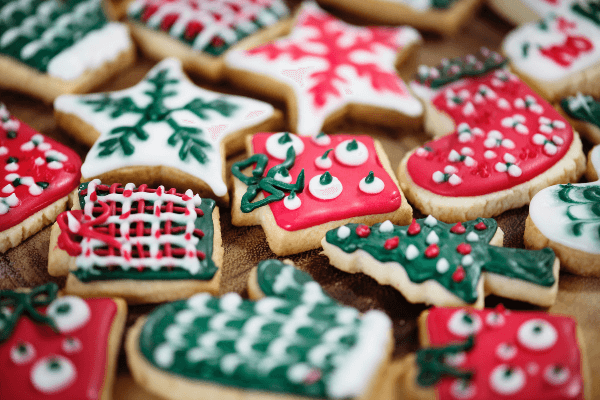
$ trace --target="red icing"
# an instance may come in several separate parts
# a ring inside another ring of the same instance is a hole
[[[431,244],[426,248],[425,253],[424,253],[427,258],[434,258],[438,256],[440,251],[440,250],[437,244]]]
[[[87,299],[86,301],[90,308],[90,319],[84,326],[66,334],[54,333],[49,326],[37,324],[24,315],[20,318],[10,338],[0,345],[0,369],[2,373],[0,388],[0,399],[22,399],[67,400],[71,399],[84,400],[99,399],[104,379],[107,359],[107,344],[112,323],[116,315],[117,309],[116,303],[110,299]],[[59,355],[69,359],[75,365],[76,373],[76,380],[69,386],[55,393],[45,395],[36,389],[31,382],[30,376],[31,370],[36,361],[49,355]],[[19,365],[14,363],[10,357],[11,348],[21,342],[28,342],[35,348],[35,357],[25,364]],[[82,350],[73,354],[68,354],[62,350],[62,343],[64,339],[71,337],[81,340]],[[45,308],[39,308],[40,312],[45,313]]]
[[[480,230],[485,230],[487,228],[484,222],[479,222],[479,223],[475,225],[475,229]]]
[[[463,281],[466,275],[464,268],[460,265],[459,265],[454,272],[452,276],[452,279],[456,282],[458,283]]]
[[[368,226],[361,224],[362,225],[358,225],[356,229],[356,233],[359,237],[364,238],[368,237],[370,234],[370,229]]]
[[[472,131],[478,128],[469,139],[468,134],[460,136],[457,132],[427,143],[432,152],[412,153],[407,164],[407,172],[417,185],[438,195],[453,197],[464,196],[479,196],[511,188],[534,178],[551,167],[563,157],[570,147],[573,137],[572,128],[556,110],[520,80],[501,69],[480,77],[468,78],[442,88],[435,95],[432,102],[435,108],[449,115],[454,121],[457,127],[463,122],[468,124]],[[551,155],[545,153],[542,146],[533,142],[534,134],[541,134],[548,139],[555,137],[562,139],[563,143],[557,146],[557,152]],[[499,131],[503,138],[514,142],[514,149],[503,146],[490,148],[485,146],[484,142],[491,138],[487,135],[494,130]],[[507,164],[504,154],[510,154],[517,160],[513,163],[522,171],[519,176],[496,170],[496,164]],[[435,172],[444,173],[447,166],[455,168],[457,172],[451,172],[460,178],[460,183],[453,185],[448,180],[438,183],[433,178]],[[503,126],[501,121],[519,114],[525,118],[523,124],[528,130],[527,134],[520,133],[511,126]],[[565,128],[554,128],[551,133],[540,132],[540,117],[561,121],[565,124]],[[542,109],[541,113],[526,107],[517,107],[514,100],[532,97]],[[449,161],[451,149],[464,156],[464,148],[468,148],[467,153],[476,163],[467,166],[464,160]],[[477,94],[482,84],[493,91],[496,96],[491,99]],[[462,103],[457,104],[446,97],[451,95],[450,90],[461,99]],[[489,150],[496,152],[496,157],[488,159],[483,154]],[[508,109],[498,106],[498,99],[505,99]],[[509,79],[504,81],[497,78],[508,74]],[[465,142],[460,142],[459,137],[468,138]],[[468,116],[463,115],[463,110],[467,111]]]
[[[466,228],[463,226],[461,222],[457,222],[451,229],[451,232],[457,234],[463,234],[466,232]]]
[[[80,180],[81,161],[78,155],[72,150],[48,137],[43,136],[43,143],[51,144],[51,150],[57,151],[67,157],[67,161],[62,161],[63,167],[59,169],[50,169],[45,161],[43,165],[36,165],[35,160],[39,157],[45,160],[45,151],[40,150],[36,147],[29,151],[21,151],[21,146],[30,140],[33,135],[39,133],[19,120],[20,124],[16,137],[12,139],[8,137],[8,133],[0,121],[0,148],[8,148],[7,154],[0,154],[0,201],[14,193],[19,200],[19,204],[9,209],[7,213],[0,215],[0,232],[10,228],[20,223],[30,216],[48,206],[54,202],[67,195],[76,188]],[[17,173],[21,177],[32,177],[34,182],[47,182],[49,186],[36,196],[29,194],[29,186],[23,184],[16,186],[14,192],[9,193],[2,190],[12,183],[6,179],[7,175]],[[5,168],[10,157],[16,157],[18,161],[18,170],[8,172]]]
[[[292,231],[307,228],[329,222],[359,216],[388,213],[397,210],[401,204],[401,197],[400,190],[382,166],[374,147],[374,140],[368,136],[332,135],[330,144],[326,146],[320,146],[316,144],[308,137],[299,137],[304,143],[304,151],[296,157],[296,161],[290,172],[295,181],[300,171],[304,168],[305,176],[305,187],[303,193],[297,193],[302,205],[297,210],[289,210],[284,206],[284,202],[280,201],[269,204],[278,225],[285,230]],[[312,177],[323,174],[323,170],[317,169],[314,160],[322,155],[325,149],[334,148],[340,143],[349,139],[355,139],[363,143],[369,151],[368,160],[362,165],[353,167],[344,165],[338,162],[333,151],[329,156],[333,164],[328,170],[332,175],[340,180],[343,186],[341,194],[333,200],[321,200],[309,193],[308,185]],[[373,171],[375,176],[383,181],[384,185],[383,191],[376,195],[366,194],[359,189],[359,183],[369,172]],[[260,133],[253,136],[252,143],[252,153],[265,153],[269,158],[268,169],[282,162],[269,155],[265,145],[270,133]]]
[[[378,27],[361,27],[361,36],[357,35],[355,41],[350,45],[343,45],[344,31],[337,29],[331,29],[332,24],[340,22],[337,18],[323,12],[301,14],[297,24],[296,28],[310,28],[315,32],[309,38],[303,39],[302,44],[311,43],[319,45],[315,50],[309,50],[304,46],[299,46],[295,41],[283,40],[273,42],[248,50],[250,55],[263,54],[269,60],[274,60],[284,55],[296,60],[307,57],[323,59],[327,64],[327,69],[314,72],[307,76],[311,85],[307,92],[311,95],[314,107],[321,108],[333,97],[339,97],[343,95],[338,88],[340,82],[347,83],[347,79],[343,75],[339,67],[352,68],[359,77],[368,79],[373,89],[380,92],[386,91],[401,94],[407,94],[406,87],[398,75],[392,70],[384,69],[379,65],[373,62],[363,62],[357,63],[351,55],[357,51],[372,53],[378,47],[384,47],[395,51],[401,48],[397,41],[398,29]]]
[[[417,235],[420,233],[421,229],[420,225],[417,222],[415,218],[413,218],[412,222],[409,227],[407,231],[408,235],[415,236],[413,235]]]
[[[470,253],[471,253],[472,248],[470,247],[472,246],[466,243],[462,243],[458,245],[456,251],[463,255],[466,255]]]
[[[506,312],[502,309],[488,309],[480,310],[470,309],[469,313],[479,315],[483,326],[476,336],[474,349],[466,353],[466,361],[456,368],[474,371],[473,382],[476,392],[473,399],[484,400],[504,399],[509,400],[534,399],[554,400],[565,399],[583,399],[583,391],[572,397],[567,396],[566,392],[570,384],[576,385],[581,378],[580,366],[581,362],[576,333],[576,322],[568,317],[533,311],[516,311]],[[535,351],[527,349],[518,340],[517,333],[520,326],[529,319],[543,319],[555,327],[558,335],[555,345],[546,351]],[[458,309],[433,307],[428,313],[426,325],[431,346],[444,346],[465,340],[467,338],[457,336],[448,330],[448,321]],[[521,391],[512,395],[501,395],[492,390],[489,383],[490,372],[500,364],[508,364],[524,371],[526,375],[526,383]],[[547,366],[557,364],[568,367],[571,375],[563,385],[551,386],[544,378],[544,372]],[[436,386],[437,398],[441,400],[455,400],[451,388],[456,378],[444,377]],[[516,355],[508,361],[501,360],[496,354],[496,348],[502,342],[516,347]],[[499,313],[504,319],[505,323],[500,326],[491,326],[485,322],[489,313]],[[537,372],[533,375],[529,371],[532,362],[538,365]]]
[[[581,53],[591,52],[594,47],[592,42],[584,36],[574,36],[570,35],[566,37],[564,44],[558,45],[554,45],[544,48],[540,48],[540,53],[546,57],[551,59],[558,64],[564,67],[568,67],[579,57]]]
[[[388,250],[391,250],[397,248],[399,244],[399,238],[398,236],[394,236],[394,237],[387,239],[385,243],[384,244],[384,248]]]

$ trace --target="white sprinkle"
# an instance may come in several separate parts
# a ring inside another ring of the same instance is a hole
[[[381,232],[392,232],[394,227],[390,220],[386,220],[380,225],[379,230]]]
[[[478,234],[474,232],[470,232],[466,237],[466,240],[470,242],[474,242],[479,240],[479,236]]]
[[[462,257],[461,264],[464,266],[468,266],[472,264],[473,262],[474,261],[472,256],[470,255],[466,255]],[[471,232],[471,234],[474,234],[474,232]],[[467,240],[469,240],[468,237]]]
[[[405,254],[408,261],[412,260],[418,257],[419,253],[417,247],[411,244],[407,247]]]
[[[436,225],[437,225],[437,220],[431,215],[429,215],[424,221],[427,226],[432,227]]]
[[[448,181],[452,186],[456,186],[460,184],[462,182],[461,178],[457,175],[456,174],[452,174],[449,179]]]
[[[343,239],[347,238],[350,234],[351,233],[350,229],[347,226],[343,226],[337,229],[337,235],[339,239]]]
[[[426,243],[432,245],[430,244],[435,244],[439,242],[439,238],[435,231],[431,231],[427,237],[426,239]]]
[[[442,274],[448,271],[449,267],[449,262],[444,258],[440,258],[436,264],[436,270],[441,274]]]

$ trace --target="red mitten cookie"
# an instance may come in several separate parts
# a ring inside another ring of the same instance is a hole
[[[79,184],[81,161],[77,154],[62,144],[42,135],[9,114],[5,106],[0,103],[0,252],[4,252],[10,248],[14,247],[55,220],[57,215],[65,209],[69,196]]]

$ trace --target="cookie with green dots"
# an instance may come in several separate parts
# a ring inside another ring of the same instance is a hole
[[[332,265],[341,270],[352,273],[361,272],[372,277],[381,284],[390,285],[402,293],[409,302],[430,304],[442,306],[471,306],[482,309],[486,295],[493,294],[542,306],[551,306],[555,301],[558,289],[558,278],[559,262],[550,248],[535,251],[502,247],[503,235],[495,220],[488,218],[480,218],[462,223],[447,224],[430,217],[414,221],[408,226],[397,226],[388,221],[370,226],[359,224],[348,224],[328,232],[322,242],[323,253],[328,256]]]
[[[129,332],[126,342],[127,360],[135,380],[151,392],[168,399],[212,399],[257,398],[272,400],[321,398],[372,399],[387,366],[392,348],[391,322],[385,313],[377,310],[368,311],[364,314],[353,308],[339,304],[325,293],[309,275],[277,260],[264,260],[253,272],[254,285],[260,290],[260,299],[245,300],[235,293],[229,293],[219,298],[204,294],[161,306],[145,317],[140,318]]]

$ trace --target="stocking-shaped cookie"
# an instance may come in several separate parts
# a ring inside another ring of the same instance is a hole
[[[420,339],[423,349],[407,359],[407,370],[404,381],[398,387],[409,400],[437,399],[442,400],[478,399],[484,400],[505,399],[535,399],[562,400],[591,398],[591,381],[582,350],[582,336],[575,320],[566,316],[535,311],[507,311],[501,305],[494,309],[477,310],[435,307],[423,313],[419,319]]]
[[[571,272],[582,275],[600,276],[600,180],[597,180],[600,172],[600,146],[596,146],[590,153],[589,160],[588,176],[596,180],[590,183],[558,185],[547,188],[541,191],[532,199],[529,209],[529,216],[526,222],[526,226],[524,240],[527,247],[537,249],[548,246],[554,250],[561,261],[561,265]]]
[[[81,161],[75,152],[50,138],[43,136],[19,120],[10,115],[5,106],[0,103],[0,252],[4,252],[37,232],[47,224],[55,220],[57,215],[65,209],[69,196],[79,183]]]
[[[426,103],[426,129],[433,135],[447,135],[430,142],[406,155],[400,164],[399,179],[407,198],[423,212],[446,222],[464,221],[480,217],[491,217],[513,208],[526,205],[537,191],[553,184],[577,181],[586,167],[579,137],[557,111],[520,80],[503,67],[505,60],[498,54],[482,48],[479,54],[443,61],[439,67],[421,67],[417,78],[410,86]]]
[[[306,274],[276,260],[267,260],[260,263],[257,271],[253,273],[255,281],[252,285],[259,287],[264,297],[258,301],[244,300],[237,294],[230,293],[218,298],[203,294],[159,307],[148,316],[139,319],[128,335],[126,346],[128,361],[134,377],[149,390],[169,399],[187,398],[191,399],[220,398],[227,395],[240,396],[246,391],[269,392],[269,397],[286,395],[334,398],[368,397],[370,391],[377,387],[378,369],[385,366],[389,353],[391,321],[383,312],[373,310],[361,315],[356,309],[337,304]]]
[[[0,291],[0,366],[2,373],[0,388],[0,399],[78,400],[106,400],[112,398],[112,386],[116,369],[116,362],[126,318],[127,307],[124,301],[119,299],[84,299],[73,296],[56,297],[58,286],[52,282],[26,292]]]
[[[144,185],[137,187],[131,183],[124,186],[117,184],[106,186],[95,180],[80,186],[78,207],[59,216],[53,228],[50,242],[49,271],[52,275],[68,275],[66,292],[87,295],[117,295],[125,298],[130,302],[158,302],[182,298],[200,291],[218,292],[222,254],[218,208],[213,200],[200,198],[189,190],[183,195],[172,189],[166,190],[161,186],[154,190]]]
[[[551,249],[532,251],[520,249],[496,247],[502,245],[503,234],[493,219],[480,219],[454,224],[446,224],[430,216],[424,219],[415,220],[408,226],[397,226],[388,221],[369,227],[365,225],[349,224],[328,232],[322,242],[324,252],[329,258],[332,265],[341,270],[352,273],[361,272],[373,277],[381,284],[388,284],[399,290],[411,303],[421,302],[438,305],[472,305],[479,308],[483,307],[485,294],[495,294],[548,307],[554,303],[558,287],[558,260]]]

